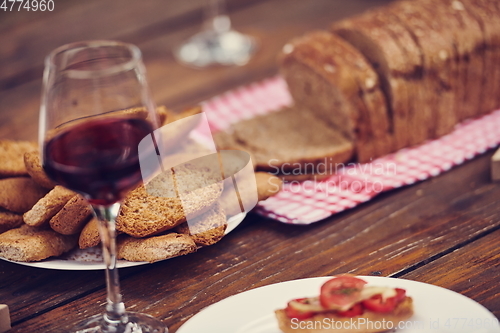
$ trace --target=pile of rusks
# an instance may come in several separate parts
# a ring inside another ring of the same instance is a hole
[[[290,166],[328,161],[335,163],[350,161],[367,162],[373,159],[451,132],[456,124],[468,118],[476,117],[497,109],[500,105],[500,0],[408,0],[395,2],[334,23],[327,30],[310,32],[287,43],[279,56],[280,69],[294,101],[294,106],[236,124],[226,133],[217,138],[220,147],[239,147],[254,153],[258,168],[265,170],[276,170],[284,174],[290,173]],[[258,136],[268,138],[258,141]]]
[[[224,190],[219,167],[187,162],[175,169],[174,182],[176,196],[165,196],[156,194],[171,192],[171,182],[165,180],[162,173],[145,185],[141,185],[131,191],[124,200],[117,219],[116,227],[118,234],[117,255],[118,259],[153,262],[194,252],[201,247],[215,244],[224,236],[227,226],[227,219],[241,212],[240,207],[234,205],[234,193]],[[62,255],[76,248],[85,249],[99,245],[100,241],[98,221],[93,217],[91,207],[81,195],[55,184],[46,176],[41,165],[37,143],[27,141],[0,140],[0,257],[14,261],[31,262]],[[259,200],[263,200],[278,191],[281,184],[279,179],[267,173],[259,172],[255,174]],[[165,124],[200,111],[194,108],[177,115],[160,106],[159,113]]]

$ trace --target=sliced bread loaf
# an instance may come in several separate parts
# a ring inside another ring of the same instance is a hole
[[[301,109],[310,111],[313,115],[355,142],[357,159],[363,162],[367,161],[378,156],[380,138],[386,139],[389,134],[386,104],[380,89],[380,83],[376,74],[363,56],[348,43],[334,34],[324,31],[316,31],[295,39],[283,47],[283,53],[279,57],[280,69],[287,82],[291,94],[295,102]],[[349,53],[349,57],[344,56]]]

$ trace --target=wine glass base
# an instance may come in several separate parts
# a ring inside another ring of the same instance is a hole
[[[127,312],[128,319],[128,323],[112,327],[113,330],[107,330],[103,328],[104,319],[102,314],[96,315],[89,318],[77,325],[72,331],[75,333],[108,333],[112,332],[119,333],[168,333],[168,328],[159,320],[151,316],[144,314],[133,312]]]
[[[193,36],[173,52],[178,61],[186,65],[198,68],[203,68],[215,65],[230,66],[241,66],[246,64],[250,59],[256,49],[256,42],[254,38],[240,33],[234,30],[230,30],[223,32],[217,32],[213,30],[205,30]]]

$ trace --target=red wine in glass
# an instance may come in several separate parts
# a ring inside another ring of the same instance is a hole
[[[101,119],[91,120],[72,126],[51,138],[46,144],[44,152],[44,169],[48,176],[56,182],[85,196],[91,204],[104,205],[109,205],[122,199],[127,192],[141,182],[142,178],[140,168],[138,150],[139,142],[154,130],[148,121],[138,118],[118,118],[105,117]]]

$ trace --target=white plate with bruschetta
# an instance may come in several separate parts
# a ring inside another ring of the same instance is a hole
[[[291,300],[306,297],[312,297],[319,295],[321,287],[333,277],[319,277],[289,281],[270,285],[250,290],[227,298],[204,309],[190,319],[180,327],[177,333],[215,332],[222,333],[281,333],[275,311],[280,309],[284,309]],[[404,289],[407,296],[413,300],[413,315],[400,323],[400,327],[390,332],[419,333],[449,333],[453,332],[470,333],[500,333],[500,327],[497,318],[482,305],[462,295],[447,289],[433,285],[415,281],[395,278],[363,276],[358,278],[366,281],[366,287],[378,287],[398,289]],[[335,324],[330,321],[330,329],[318,330],[303,330],[298,323],[292,331],[300,332],[341,332],[335,328]],[[355,316],[348,320],[356,322]],[[366,333],[375,331],[367,329]],[[352,332],[363,332],[358,329]]]

